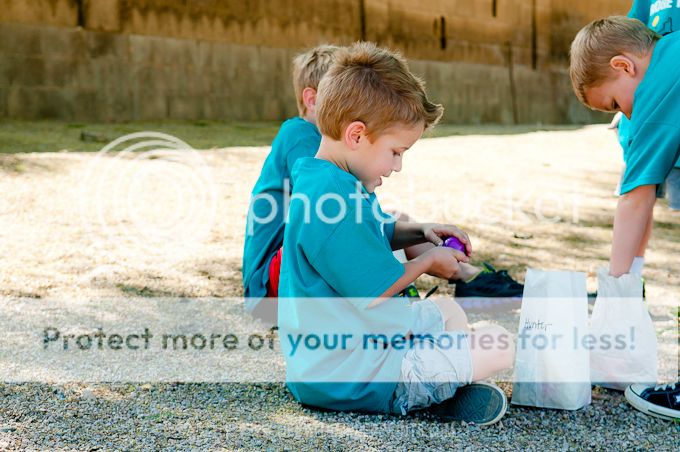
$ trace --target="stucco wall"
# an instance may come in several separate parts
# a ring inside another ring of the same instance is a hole
[[[2,117],[84,119],[107,121],[162,118],[281,119],[296,113],[290,79],[290,60],[298,50],[325,42],[347,44],[363,38],[400,51],[410,60],[413,70],[425,78],[432,96],[446,106],[445,120],[458,123],[586,122],[602,118],[577,104],[567,78],[568,48],[575,32],[589,20],[613,13],[624,13],[630,5],[628,0],[385,0],[47,0],[0,0],[0,113]]]

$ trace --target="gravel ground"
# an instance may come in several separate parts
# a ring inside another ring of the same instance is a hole
[[[607,391],[597,391],[592,405],[576,412],[512,408],[498,425],[487,427],[478,427],[461,423],[449,424],[437,422],[422,415],[405,418],[355,414],[339,414],[310,411],[299,406],[281,384],[257,385],[215,384],[67,385],[22,384],[0,386],[3,401],[0,410],[0,449],[122,450],[127,449],[207,449],[240,450],[268,449],[279,450],[330,450],[343,449],[366,450],[556,450],[579,449],[618,450],[677,450],[680,427],[642,414],[631,409],[620,394]]]
[[[264,148],[233,148],[200,153],[209,171],[184,161],[204,183],[198,185],[171,166],[165,169],[173,183],[153,178],[116,180],[99,191],[97,183],[108,180],[92,169],[96,154],[62,153],[0,155],[0,295],[7,304],[11,298],[58,299],[113,297],[242,297],[239,273],[247,197],[268,149]],[[592,405],[575,412],[511,407],[501,423],[488,427],[439,423],[420,415],[406,418],[308,411],[295,402],[282,384],[171,384],[167,383],[91,384],[0,383],[0,449],[73,450],[194,449],[254,450],[259,449],[309,450],[324,449],[397,450],[416,449],[515,449],[532,450],[573,449],[680,450],[680,426],[637,413],[619,393],[595,389]],[[522,280],[525,268],[564,268],[586,271],[593,290],[595,269],[607,261],[619,157],[613,136],[601,125],[576,130],[496,136],[465,136],[422,140],[406,155],[404,172],[387,179],[379,194],[385,207],[401,207],[417,219],[454,221],[469,231],[473,238],[477,259],[490,261]],[[656,227],[647,258],[646,270],[648,302],[654,317],[675,316],[680,275],[676,260],[680,248],[678,218],[662,201],[655,212]],[[120,155],[105,161],[111,175],[139,174],[159,163],[173,161],[158,154],[146,159]],[[422,277],[416,284],[423,290],[442,282]],[[663,324],[658,335],[677,335],[677,326]],[[542,221],[535,208],[539,203],[545,208],[540,214],[558,220]],[[174,197],[170,188],[179,188],[180,198]],[[500,383],[510,396],[511,385]],[[441,293],[451,292],[444,284]]]

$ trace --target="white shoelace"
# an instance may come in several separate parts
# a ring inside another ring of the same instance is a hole
[[[674,390],[676,386],[679,383],[673,383],[675,384],[659,385],[654,387],[655,392],[656,391],[661,390],[665,391],[668,390]]]

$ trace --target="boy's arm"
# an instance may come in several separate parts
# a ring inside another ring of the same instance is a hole
[[[621,196],[617,205],[614,221],[612,248],[610,266],[610,274],[616,277],[628,273],[634,258],[638,253],[650,220],[653,214],[653,208],[656,201],[656,185],[642,185]]]
[[[397,294],[418,278],[420,276],[428,271],[431,263],[431,260],[427,253],[425,253],[403,264],[404,266],[404,274],[389,287],[380,297],[380,298],[372,302],[370,306],[374,306],[385,300]]]
[[[471,254],[470,240],[465,232],[453,225],[448,225],[432,223],[416,223],[401,221],[396,221],[391,245],[392,249],[400,249],[414,245],[430,242],[437,246],[443,244],[445,238],[452,236],[457,237],[460,241],[466,245],[467,255]]]
[[[398,293],[414,281],[420,276],[425,273],[438,277],[446,279],[450,279],[455,278],[460,269],[458,262],[458,258],[463,254],[459,251],[446,247],[437,247],[429,250],[423,254],[405,263],[403,275],[399,278],[378,298],[369,304],[369,307],[373,307],[387,300]]]

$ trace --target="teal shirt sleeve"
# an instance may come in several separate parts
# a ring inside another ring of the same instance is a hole
[[[647,185],[657,185],[663,183],[677,160],[680,152],[680,128],[674,124],[647,122],[640,127],[630,144],[626,165],[621,187],[621,194],[624,194],[640,186]]]
[[[290,146],[285,156],[286,162],[285,161],[287,175],[290,177],[294,164],[301,158],[314,157],[319,148],[320,138],[314,135],[309,135],[298,138],[294,145]],[[291,188],[292,186],[292,180],[291,182]]]
[[[363,209],[364,221],[357,222],[353,213],[348,213],[329,236],[315,255],[310,257],[310,263],[331,287],[342,297],[355,298],[373,298],[381,295],[404,274],[404,267],[393,255],[381,223],[376,220],[366,218],[371,214],[369,209]]]

